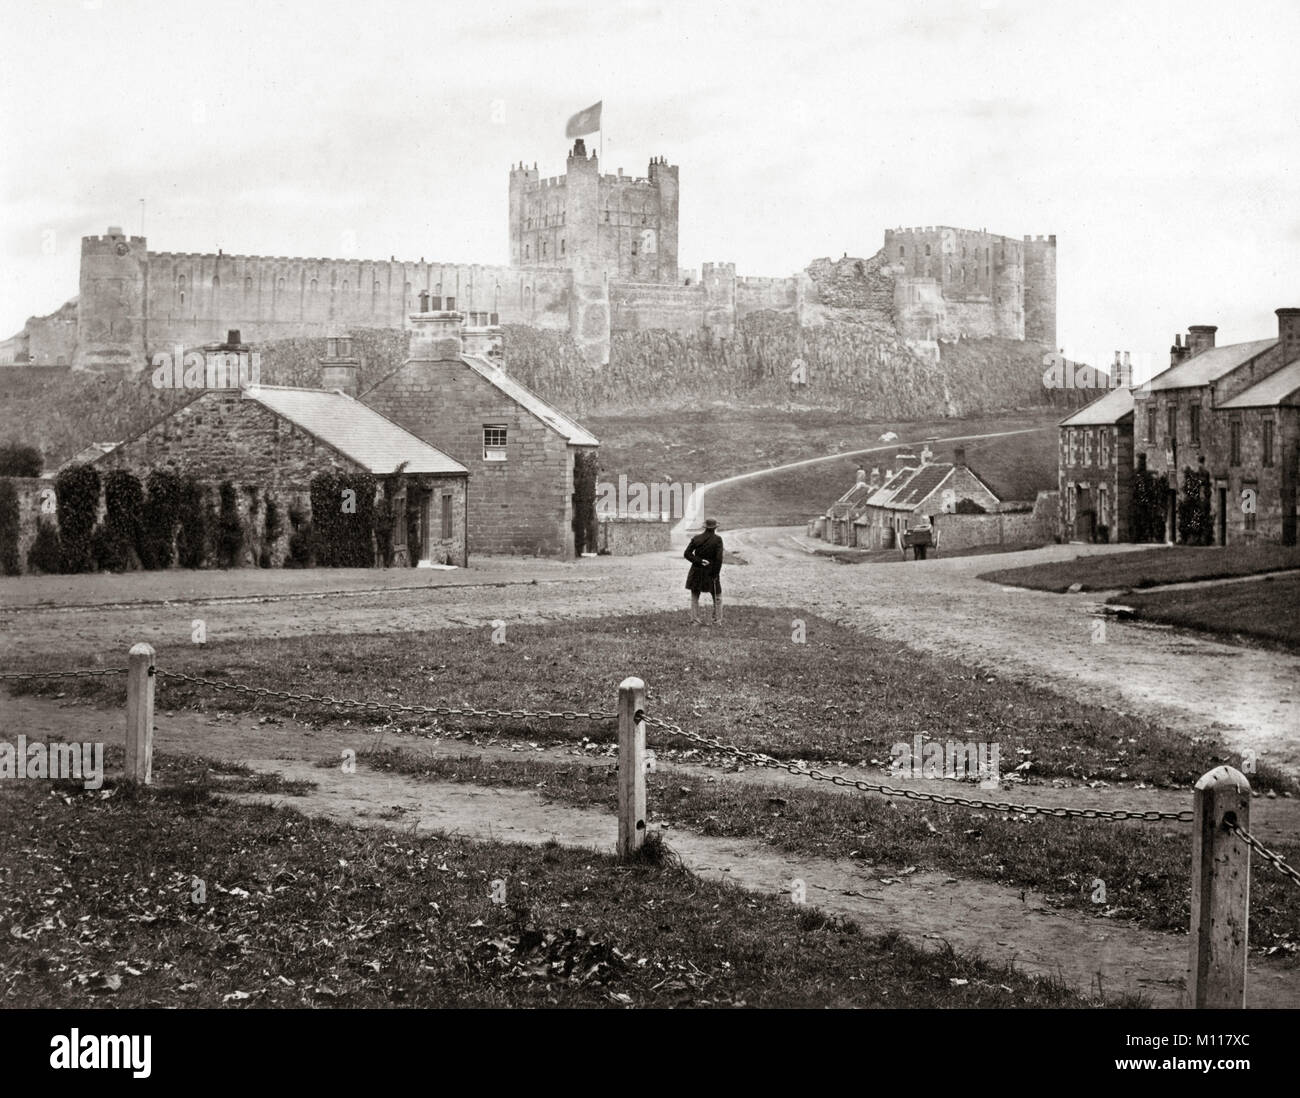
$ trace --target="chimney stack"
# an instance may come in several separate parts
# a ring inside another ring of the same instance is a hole
[[[1189,329],[1187,344],[1189,348],[1189,358],[1210,349],[1214,348],[1217,326],[1209,325],[1192,325]]]
[[[455,361],[464,351],[464,314],[457,311],[437,311],[420,313],[410,315],[408,361]]]
[[[338,390],[349,396],[354,398],[358,395],[359,387],[358,377],[359,361],[352,351],[352,339],[348,336],[332,336],[327,339],[326,353],[321,360],[321,387],[328,391]]]
[[[966,462],[966,453],[964,447],[955,447],[953,452],[954,456],[954,465],[959,466],[965,466]]]
[[[860,484],[865,482],[867,478],[867,475],[864,469],[860,468],[856,471],[856,483]]]
[[[1278,340],[1283,353],[1282,363],[1288,364],[1300,358],[1300,308],[1288,307],[1275,310],[1278,320]]]

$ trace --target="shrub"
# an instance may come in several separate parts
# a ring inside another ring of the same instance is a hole
[[[144,489],[139,479],[128,470],[113,470],[106,475],[104,487],[106,512],[104,538],[109,570],[120,571],[138,567],[140,547],[143,540]],[[97,563],[101,568],[105,567],[97,555]]]
[[[380,560],[384,568],[391,567],[394,558],[393,539],[395,520],[393,504],[386,492],[376,506],[374,512],[374,534]]]
[[[964,497],[955,504],[954,512],[958,514],[983,514],[987,513],[986,509],[976,501],[968,498]]]
[[[290,505],[289,516],[292,532],[289,539],[287,555],[283,567],[303,568],[311,566],[313,534],[312,524],[297,505]]]
[[[147,569],[164,569],[170,567],[175,557],[174,543],[180,514],[181,477],[170,470],[153,470],[147,478],[148,497],[144,505],[138,549],[143,567]]]
[[[177,553],[180,565],[186,568],[202,568],[207,555],[207,531],[202,486],[191,476],[185,478],[180,485],[178,500],[178,512],[179,530],[177,536]]]
[[[48,574],[59,573],[62,569],[63,554],[58,530],[55,524],[44,519],[39,519],[36,536],[28,554],[27,564],[28,570]]]
[[[275,545],[282,533],[282,524],[279,507],[274,497],[268,494],[265,499],[265,509],[263,529],[262,544],[258,559],[259,567],[270,568]]]
[[[0,478],[0,572],[6,575],[20,575],[21,568],[18,544],[19,540],[20,512],[17,491],[10,480]]]
[[[237,493],[234,485],[229,481],[223,481],[219,487],[220,507],[217,526],[216,558],[222,568],[238,567],[242,562],[243,534],[243,525],[239,514]]]
[[[375,559],[374,540],[376,480],[367,473],[351,474],[321,473],[312,479],[310,487],[312,510],[312,547],[317,565],[325,567],[372,567]]]
[[[40,477],[43,467],[43,459],[41,453],[36,447],[15,443],[10,443],[0,447],[0,477],[14,477],[33,478]]]
[[[62,558],[62,570],[67,573],[88,572],[94,563],[92,536],[98,513],[101,483],[98,471],[91,465],[77,465],[63,471],[56,479],[57,511]]]

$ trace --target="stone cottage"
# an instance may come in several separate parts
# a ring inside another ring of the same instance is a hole
[[[473,484],[468,503],[469,550],[474,553],[522,553],[573,559],[578,526],[591,530],[595,522],[594,480],[586,498],[575,498],[575,473],[581,460],[593,461],[599,441],[584,428],[525,387],[487,353],[478,353],[477,333],[465,329],[463,312],[435,310],[410,315],[410,349],[404,364],[361,395],[360,400],[449,455],[469,470]]]
[[[238,488],[240,513],[247,529],[255,533],[266,512],[265,500],[273,497],[286,514],[292,506],[310,515],[310,483],[318,473],[368,473],[378,480],[378,492],[394,503],[394,564],[440,563],[467,565],[467,469],[457,461],[341,391],[274,386],[204,389],[191,401],[90,461],[98,470],[127,469],[144,481],[150,471],[166,469],[211,486],[228,480]],[[283,561],[288,533],[288,522],[271,557],[276,565]]]
[[[1109,391],[1059,423],[1059,531],[1062,541],[1129,541],[1134,469],[1134,400],[1131,388],[1121,386]]]
[[[897,548],[902,534],[915,525],[921,515],[931,517],[946,512],[952,512],[964,501],[976,504],[985,511],[994,511],[1001,505],[998,497],[966,464],[964,447],[956,447],[952,463],[934,463],[927,461],[898,471],[870,495],[866,502],[863,516],[858,520],[856,542],[861,547],[876,549]]]

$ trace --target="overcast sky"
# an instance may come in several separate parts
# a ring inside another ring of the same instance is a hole
[[[1218,323],[1220,343],[1273,335],[1277,306],[1300,306],[1300,54],[1300,2],[1284,0],[1035,3],[1010,0],[796,3],[381,3],[216,0],[202,5],[118,0],[8,1],[0,113],[0,337],[77,293],[79,237],[118,224],[138,234],[142,215],[151,250],[507,263],[507,169],[516,160],[536,161],[543,176],[563,173],[566,117],[598,99],[605,100],[604,169],[643,175],[652,154],[681,166],[680,265],[730,259],[743,274],[788,276],[818,255],[874,255],[888,226],[943,225],[1058,236],[1059,340],[1073,357],[1120,348],[1165,357],[1173,333],[1195,323]]]

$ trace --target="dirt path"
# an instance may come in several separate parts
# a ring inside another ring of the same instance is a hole
[[[1180,1005],[1187,945],[1184,937],[1154,933],[1128,924],[1056,910],[1040,894],[938,873],[897,874],[849,862],[788,855],[763,844],[669,831],[669,843],[694,873],[769,894],[789,894],[794,878],[805,881],[810,903],[854,919],[872,931],[896,929],[910,940],[932,948],[947,940],[960,952],[1015,963],[1027,971],[1059,977],[1075,988],[1141,992],[1156,1005]],[[392,746],[439,755],[460,755],[481,750],[456,742],[420,740],[356,728],[309,729],[291,721],[266,725],[250,714],[182,712],[158,715],[156,749],[241,761],[259,770],[317,784],[306,797],[257,797],[351,825],[447,832],[477,838],[538,844],[552,837],[563,844],[609,850],[617,829],[610,814],[551,802],[537,792],[418,780],[359,767],[352,775],[316,763],[340,754],[343,747]],[[25,697],[2,699],[6,727],[21,729],[30,739],[122,742],[123,713],[77,704]],[[1251,1006],[1300,1007],[1300,969],[1253,958],[1250,968],[1249,1001]],[[1254,826],[1294,832],[1296,803],[1262,801]],[[481,749],[498,756],[518,755],[521,744]],[[1044,787],[1033,791],[1036,802],[1058,793],[1083,794]],[[755,781],[757,777],[709,772],[722,781]],[[560,759],[569,748],[529,753]]]

